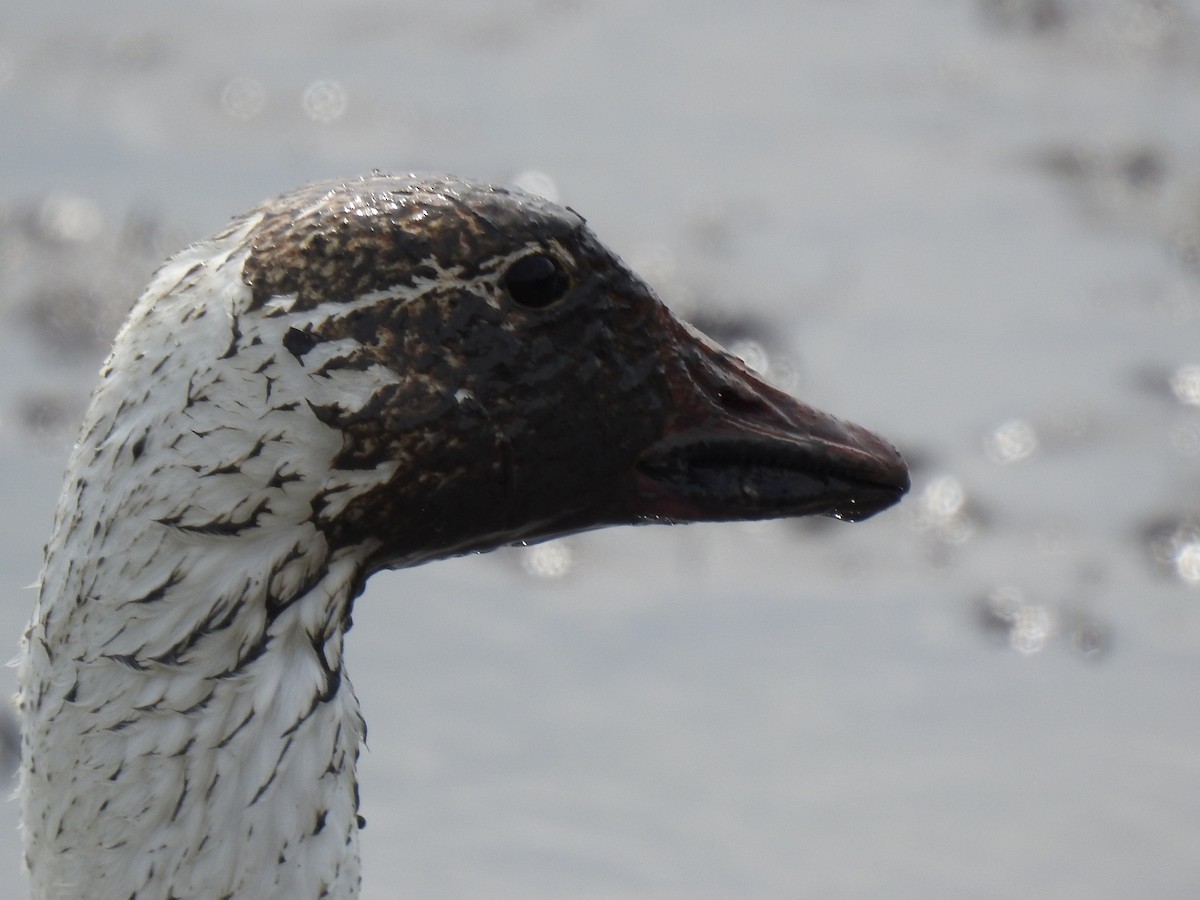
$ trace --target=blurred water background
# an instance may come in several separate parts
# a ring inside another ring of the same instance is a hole
[[[111,334],[159,260],[261,199],[312,179],[382,170],[441,170],[523,185],[569,203],[676,307],[801,398],[891,436],[913,462],[914,490],[902,506],[860,526],[823,522],[619,530],[378,576],[358,604],[348,654],[372,737],[362,761],[364,898],[1200,897],[1200,3],[1195,0],[748,0],[739,4],[576,0],[149,3],[65,1],[8,5],[0,17],[0,491],[0,643],[16,653],[73,432]],[[15,802],[0,808],[0,899],[23,897]]]

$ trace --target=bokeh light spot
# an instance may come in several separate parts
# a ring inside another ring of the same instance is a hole
[[[999,629],[1011,648],[1025,655],[1036,653],[1043,649],[1056,630],[1055,616],[1046,606],[1029,602],[1022,590],[1014,585],[1001,585],[993,589],[986,597],[984,603],[984,622],[992,629]]]
[[[1169,378],[1170,391],[1178,401],[1184,404],[1194,406],[1200,406],[1200,364],[1186,364],[1177,368]]]
[[[976,525],[968,510],[968,500],[966,490],[958,478],[949,474],[942,474],[931,479],[911,501],[909,507],[911,520],[916,529],[928,535],[941,545],[959,546],[968,542],[975,535]]]
[[[574,566],[574,555],[569,541],[561,539],[534,545],[524,548],[521,557],[522,568],[527,574],[536,578],[549,580],[564,578]]]
[[[1054,620],[1049,610],[1042,606],[1031,604],[1022,606],[1018,609],[1010,631],[1010,645],[1020,653],[1031,654],[1043,650],[1054,629]]]
[[[998,426],[984,438],[984,449],[989,459],[998,464],[1010,464],[1022,461],[1032,456],[1038,449],[1038,437],[1033,424],[1024,419],[1016,418],[1007,421]]]
[[[769,354],[760,342],[747,338],[733,341],[728,348],[731,353],[740,359],[751,370],[761,375],[766,375],[770,368],[770,361]]]
[[[561,203],[561,194],[556,182],[547,172],[531,169],[519,173],[512,181],[515,186],[526,192],[543,198],[554,203]]]
[[[229,117],[239,121],[248,121],[258,116],[265,108],[267,97],[266,89],[259,80],[247,77],[236,77],[227,82],[222,90],[220,101],[222,109]]]
[[[320,124],[329,124],[341,118],[345,113],[348,106],[348,96],[341,83],[331,78],[312,82],[305,90],[302,97],[302,105],[307,117]]]
[[[56,193],[45,197],[38,211],[38,223],[43,234],[52,240],[66,244],[80,244],[90,242],[98,236],[104,224],[103,215],[98,205],[90,199],[76,194]]]
[[[1174,556],[1174,567],[1179,577],[1186,583],[1193,586],[1200,585],[1200,540],[1192,540],[1179,545]]]

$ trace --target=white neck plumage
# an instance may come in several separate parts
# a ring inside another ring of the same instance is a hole
[[[334,392],[343,405],[368,394],[372,385],[308,374],[322,362],[318,352],[302,363],[243,334],[238,355],[222,360],[191,359],[197,328],[211,328],[216,347],[237,333],[237,306],[248,294],[235,277],[241,260],[230,263],[224,291],[199,295],[179,286],[202,258],[211,284],[242,235],[234,232],[171,262],[151,285],[117,344],[72,458],[22,664],[23,770],[27,858],[35,897],[352,897],[358,893],[357,796],[354,769],[364,726],[342,663],[343,632],[370,545],[331,553],[313,515],[315,491],[348,498],[380,472],[342,473],[330,489],[331,461],[340,444],[337,434],[287,404],[273,405],[271,385],[279,377],[311,378],[310,397]],[[284,330],[294,323],[282,316],[261,326]],[[193,338],[181,345],[176,336],[187,319]],[[230,410],[242,410],[246,427],[230,419]]]
[[[216,896],[303,897],[316,885],[337,897],[354,896],[358,881],[355,763],[364,728],[356,699],[342,668],[342,622],[353,591],[355,559],[336,564],[269,622],[256,612],[266,607],[262,589],[230,606],[213,592],[208,578],[222,567],[219,552],[207,571],[190,574],[161,595],[121,600],[208,610],[198,629],[208,633],[190,646],[171,646],[163,662],[122,650],[120,635],[114,635],[104,659],[80,660],[88,672],[77,681],[44,683],[41,694],[25,701],[54,714],[54,728],[44,730],[45,740],[32,745],[25,779],[71,778],[70,793],[41,789],[31,795],[47,803],[26,811],[26,828],[36,829],[29,861],[36,897]],[[43,645],[34,634],[30,650],[34,665],[58,671]],[[226,559],[225,570],[239,565]]]

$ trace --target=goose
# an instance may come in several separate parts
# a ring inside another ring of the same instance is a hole
[[[904,459],[885,440],[801,403],[764,383],[734,357],[672,314],[572,211],[527,193],[453,177],[375,174],[355,180],[313,184],[264,203],[159,268],[114,341],[70,459],[19,664],[24,858],[35,898],[353,898],[360,888],[357,758],[366,732],[342,652],[354,600],[374,572],[606,526],[822,515],[859,521],[895,503],[910,485]]]

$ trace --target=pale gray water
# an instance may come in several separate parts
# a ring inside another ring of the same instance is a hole
[[[3,470],[0,643],[16,650],[72,431],[103,349],[85,337],[116,326],[99,304],[127,305],[159,258],[262,198],[312,178],[384,169],[443,169],[502,181],[536,169],[681,310],[752,323],[802,397],[896,438],[915,461],[914,495],[900,508],[862,525],[713,527],[611,531],[576,539],[565,579],[529,576],[515,551],[378,577],[357,607],[350,666],[372,730],[362,769],[366,898],[1196,897],[1200,891],[1200,584],[1200,529],[1177,528],[1200,509],[1200,388],[1185,366],[1200,356],[1200,1],[960,0],[769,3],[229,3],[190,5],[122,2],[13,6],[0,33],[0,317],[0,448]],[[0,840],[0,899],[21,896],[15,805],[6,806]],[[72,295],[89,318],[61,320]]]

